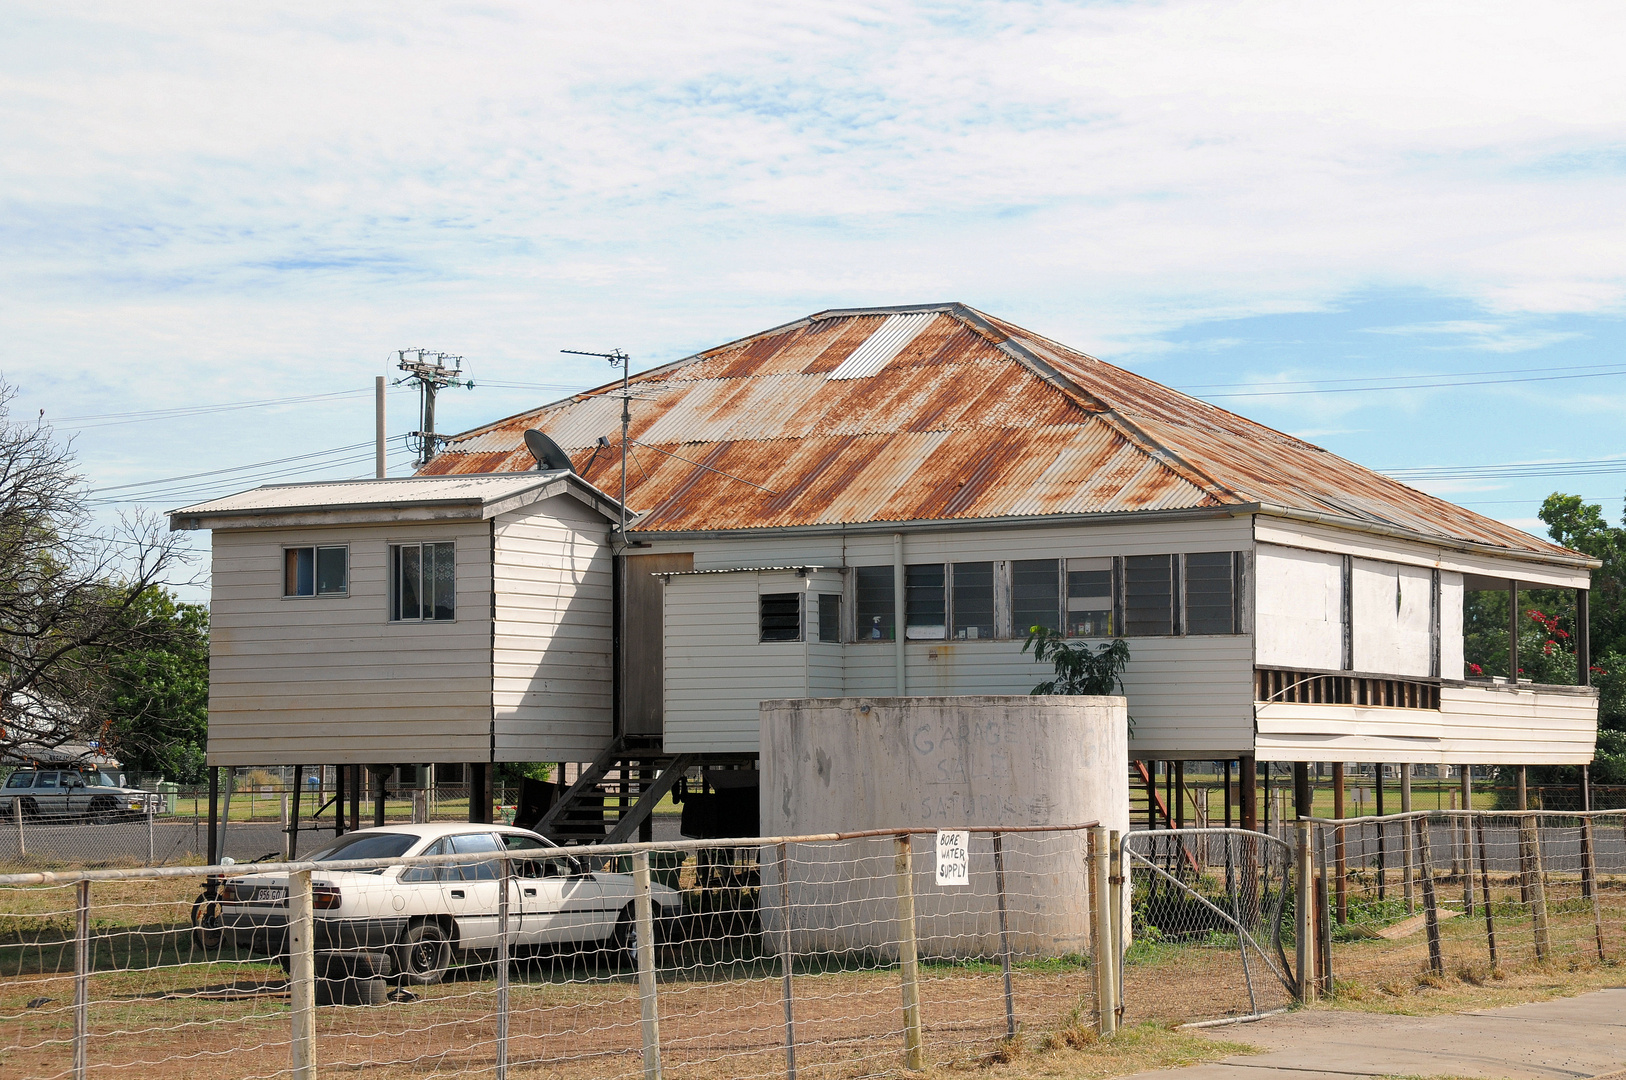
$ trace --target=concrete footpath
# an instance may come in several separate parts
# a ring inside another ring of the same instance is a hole
[[[1328,1010],[1294,1012],[1253,1023],[1204,1030],[1213,1037],[1249,1043],[1268,1051],[1197,1066],[1138,1074],[1135,1080],[1298,1080],[1383,1076],[1503,1078],[1517,1080],[1597,1077],[1626,1071],[1626,987],[1533,1004],[1433,1017],[1412,1017]]]

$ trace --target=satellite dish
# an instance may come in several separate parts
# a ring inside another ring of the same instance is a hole
[[[540,469],[574,471],[571,459],[557,443],[540,430],[531,429],[524,432],[524,442]]]

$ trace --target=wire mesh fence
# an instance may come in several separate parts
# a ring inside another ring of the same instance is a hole
[[[1090,956],[1107,850],[1083,827],[971,830],[961,841],[962,878],[933,851],[934,836],[899,833],[559,849],[513,828],[466,825],[352,834],[308,863],[211,868],[201,889],[197,871],[174,867],[0,876],[0,1057],[8,1074],[46,1078],[125,1075],[133,1068],[168,1077],[270,1077],[345,1069],[368,1075],[507,1075],[511,1069],[560,1077],[680,1076],[848,1076],[980,1060],[1018,1029],[1035,1038],[1091,1027],[1095,1003]]]
[[[203,849],[204,829],[195,822],[179,822],[150,813],[135,811],[111,814],[45,813],[24,814],[15,811],[0,818],[0,871],[89,865],[110,866],[147,866],[173,862],[197,861],[197,853]]]
[[[1253,1017],[1286,1008],[1296,993],[1295,958],[1286,951],[1293,941],[1294,881],[1293,851],[1285,842],[1265,834],[1233,828],[1135,831],[1121,841],[1130,882],[1131,929],[1126,938],[1122,971],[1124,1020],[1200,1022]]]
[[[1314,857],[1322,887],[1321,935],[1324,942],[1320,981],[1331,988],[1357,980],[1372,985],[1404,985],[1452,974],[1475,980],[1529,965],[1554,964],[1572,968],[1617,960],[1626,949],[1626,812],[1484,811],[1412,813],[1350,823],[1315,821]]]

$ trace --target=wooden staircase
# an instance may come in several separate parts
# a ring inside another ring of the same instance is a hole
[[[657,739],[623,737],[615,739],[563,794],[537,825],[535,830],[560,844],[613,844],[634,841],[639,827],[691,766],[699,762],[699,754],[664,754]]]

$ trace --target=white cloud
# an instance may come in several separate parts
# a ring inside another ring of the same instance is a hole
[[[827,306],[961,298],[1093,352],[1155,356],[1155,334],[1206,319],[1324,310],[1360,290],[1413,289],[1464,297],[1491,310],[1483,326],[1446,331],[1489,351],[1518,351],[1561,340],[1521,313],[1617,312],[1626,296],[1626,219],[1619,214],[1626,85],[1618,76],[1626,9],[1608,4],[1025,3],[616,3],[135,5],[85,1],[11,5],[0,47],[0,244],[0,365],[57,414],[363,385],[393,348],[417,343],[465,353],[477,380],[599,382],[600,369],[557,356],[559,346],[621,346],[651,364]],[[333,445],[370,429],[367,415],[310,407],[275,425],[175,425],[149,448],[86,446],[129,469],[185,471],[188,455],[274,456],[289,445]],[[449,402],[443,424],[473,423],[536,398],[483,391]],[[1293,400],[1291,422],[1332,431],[1360,394]],[[1385,406],[1403,415],[1414,399],[1398,393]]]

